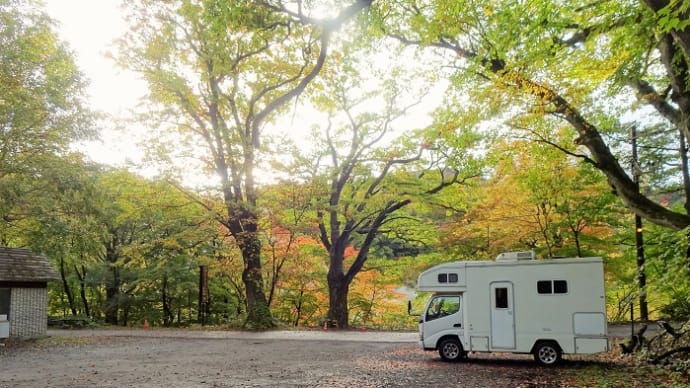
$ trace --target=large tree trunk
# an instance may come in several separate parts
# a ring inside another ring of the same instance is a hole
[[[261,272],[260,250],[261,244],[256,233],[253,233],[249,236],[243,237],[242,250],[242,254],[245,266],[242,276],[246,291],[248,315],[246,325],[251,328],[260,329],[270,328],[274,326],[268,303],[263,288],[263,280]]]
[[[247,205],[234,205],[230,204],[228,208],[229,219],[228,224],[231,233],[235,239],[242,254],[244,265],[242,276],[246,294],[247,316],[245,326],[254,329],[266,329],[274,326],[267,299],[265,294],[261,266],[261,243],[258,233],[258,216],[252,211],[246,208]]]
[[[334,271],[329,271],[328,276],[329,300],[328,320],[332,323],[336,324],[338,328],[345,329],[349,327],[348,295],[349,289],[349,282],[347,282],[346,277],[342,272],[338,273]]]

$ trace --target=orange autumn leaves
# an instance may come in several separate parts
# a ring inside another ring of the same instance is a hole
[[[265,234],[262,248],[263,266],[266,294],[272,295],[270,307],[274,317],[291,326],[310,327],[319,327],[326,318],[329,302],[326,275],[328,271],[328,255],[319,241],[308,235],[300,234],[283,226],[273,225]],[[405,304],[401,295],[395,291],[395,285],[386,278],[384,269],[379,268],[368,268],[361,272],[354,281],[349,292],[349,302],[352,325],[357,328],[388,328],[399,327],[402,323],[396,318],[405,313]],[[240,257],[215,262],[215,266],[222,267],[212,272],[215,276],[240,277],[242,270],[242,262]],[[345,252],[345,265],[351,265],[359,252],[354,246],[348,246]],[[238,279],[233,284],[241,284]],[[275,288],[271,294],[271,287]]]
[[[472,187],[461,188],[459,196],[465,198],[467,211],[454,222],[446,224],[444,243],[448,245],[469,247],[462,254],[487,258],[505,251],[534,249],[542,257],[588,255],[601,248],[599,243],[612,233],[611,220],[616,215],[615,202],[603,178],[587,165],[543,145],[516,142],[503,145],[496,153],[502,155],[493,175]]]

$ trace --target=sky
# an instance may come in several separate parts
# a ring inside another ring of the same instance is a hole
[[[113,60],[106,55],[109,50],[115,51],[113,41],[123,35],[128,28],[118,4],[122,0],[44,0],[46,13],[58,23],[56,29],[61,39],[74,51],[78,67],[90,82],[88,92],[92,109],[109,114],[112,118],[120,118],[126,116],[128,110],[137,106],[140,99],[146,92],[146,84],[134,73],[118,68]],[[101,133],[101,141],[84,143],[77,147],[95,162],[119,166],[130,166],[142,163],[143,153],[135,132],[117,130],[114,120],[107,120],[100,123]],[[419,127],[428,124],[428,108],[420,108],[422,112],[408,116],[405,121],[407,126]],[[304,127],[298,117],[295,123],[294,118],[288,122],[283,122],[281,126],[292,134],[299,132],[300,138],[295,141],[304,140]],[[135,170],[150,176],[157,174],[152,169],[149,173],[140,167]],[[438,103],[438,99],[431,106]]]
[[[106,57],[106,52],[113,47],[111,43],[125,32],[126,26],[119,8],[119,0],[43,0],[47,14],[58,22],[56,29],[61,39],[68,44],[75,54],[77,65],[90,83],[88,90],[91,109],[110,114],[114,117],[120,117],[137,104],[140,97],[144,95],[146,88],[144,82],[133,73],[118,68],[113,60]],[[129,159],[137,159],[141,157],[141,153],[132,138],[116,130],[113,122],[105,121],[101,123],[102,129],[102,141],[83,144],[80,148],[94,161],[107,164],[122,165]]]

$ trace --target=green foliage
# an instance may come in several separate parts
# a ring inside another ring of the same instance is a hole
[[[162,182],[151,182],[122,171],[97,171],[75,170],[76,184],[70,188],[64,184],[58,207],[44,208],[28,235],[32,248],[47,255],[63,275],[61,290],[68,298],[53,298],[49,309],[55,314],[86,315],[99,320],[111,310],[118,324],[140,324],[147,320],[153,324],[171,325],[175,321],[196,321],[196,314],[189,313],[196,305],[198,258],[202,249],[215,232],[206,212],[194,203],[190,203],[177,189]]]
[[[690,269],[687,256],[688,238],[687,230],[681,231],[671,231],[659,228],[651,227],[645,230],[645,256],[647,257],[646,272],[650,280],[648,294],[660,318],[673,321],[690,319],[690,301],[688,297],[690,290]]]
[[[58,41],[56,33],[52,29],[52,21],[43,13],[37,10],[36,4],[9,0],[3,0],[0,4],[0,84],[3,90],[3,96],[0,100],[0,116],[2,152],[0,158],[0,178],[8,173],[25,171],[32,159],[39,159],[66,152],[71,142],[93,135],[91,116],[85,108],[83,102],[85,85],[70,53],[65,45]]]
[[[70,182],[57,182],[71,163],[78,164],[77,157],[69,154],[71,142],[93,137],[92,116],[84,106],[84,83],[71,55],[65,45],[58,41],[56,33],[52,29],[52,21],[32,3],[5,0],[0,3],[0,88],[2,92],[0,99],[0,199],[0,218],[4,219],[0,226],[0,245],[16,245],[27,244],[20,235],[29,218],[42,208],[49,207],[54,198],[60,195],[60,185],[69,186]]]
[[[687,18],[688,11],[690,10],[690,5],[683,1],[675,0],[667,2],[669,3],[657,12],[658,20],[657,19],[658,26],[661,32],[680,31],[684,30],[690,26],[690,19]]]

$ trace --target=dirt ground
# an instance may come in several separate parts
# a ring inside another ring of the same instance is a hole
[[[156,329],[149,330],[50,330],[48,338],[35,341],[10,342],[0,348],[0,387],[409,387],[413,386],[436,387],[565,387],[590,385],[578,382],[578,372],[590,368],[616,371],[618,367],[599,360],[566,359],[564,365],[554,368],[544,368],[536,365],[528,355],[471,355],[469,361],[458,363],[443,363],[435,352],[425,352],[418,348],[415,333],[338,332],[306,331],[294,332],[284,331],[263,333]]]

